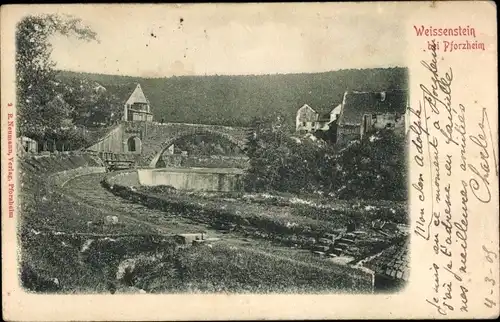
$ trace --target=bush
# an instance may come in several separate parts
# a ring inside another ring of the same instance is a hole
[[[185,248],[177,248],[175,252],[160,257],[152,261],[141,261],[142,265],[133,272],[134,285],[150,292],[187,292],[267,293],[290,292],[288,293],[351,291],[367,292],[371,291],[371,279],[365,274],[356,271],[351,268],[328,265],[323,261],[319,263],[313,260],[305,262],[239,247],[220,244],[214,244],[209,247],[204,246]]]
[[[406,151],[405,138],[400,136],[389,130],[384,130],[366,135],[362,141],[352,141],[348,147],[338,152],[335,147],[322,141],[311,138],[294,138],[279,126],[274,125],[256,131],[255,135],[250,137],[248,153],[250,160],[250,166],[245,178],[245,190],[250,191],[268,191],[272,190],[297,193],[315,193],[332,194],[343,199],[378,199],[403,201],[407,199],[406,176]]]
[[[279,124],[274,124],[270,126],[258,129],[255,135],[249,138],[248,149],[247,153],[250,159],[249,168],[245,177],[245,190],[250,191],[268,191],[272,190],[297,193],[306,192],[324,191],[329,192],[335,184],[336,168],[334,160],[334,149],[331,145],[309,138],[295,138]]]
[[[387,130],[383,130],[368,135],[361,141],[354,142],[339,153],[337,160],[339,167],[339,171],[338,180],[341,185],[337,192],[338,198],[349,199],[353,198],[372,199],[395,200],[401,201],[407,200],[407,176],[406,149],[405,138],[394,134],[394,132]]]

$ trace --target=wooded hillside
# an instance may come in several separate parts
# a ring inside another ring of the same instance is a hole
[[[273,119],[278,115],[283,116],[287,123],[294,124],[297,108],[306,103],[321,113],[327,112],[341,102],[343,94],[346,90],[375,91],[393,89],[406,89],[408,85],[407,68],[381,68],[377,69],[354,69],[334,71],[321,73],[235,76],[184,76],[164,78],[146,78],[60,71],[57,77],[62,81],[74,78],[84,78],[88,80],[95,81],[104,86],[128,85],[139,82],[151,104],[155,119],[159,121],[163,119],[167,122],[180,122],[214,124],[238,126],[250,126],[255,119]]]

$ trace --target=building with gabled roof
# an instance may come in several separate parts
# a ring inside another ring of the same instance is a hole
[[[403,90],[390,90],[392,91],[374,92],[365,92],[349,91],[345,92],[339,117],[338,118],[338,130],[337,134],[338,142],[342,144],[354,140],[362,138],[365,133],[380,129],[392,129],[397,133],[405,134],[405,115],[408,105],[407,91]]]
[[[327,113],[320,114],[306,103],[300,108],[298,110],[296,116],[296,132],[304,134],[309,133],[316,131],[326,131],[329,129],[330,125],[337,117],[340,112],[341,104]]]
[[[151,108],[149,102],[146,97],[139,83],[135,88],[128,98],[124,104],[124,111],[123,120],[128,121],[147,121],[151,122],[153,120],[153,116],[151,112]]]
[[[300,108],[298,110],[296,116],[296,131],[302,133],[308,133],[314,130],[316,125],[315,123],[318,121],[319,114],[311,107],[307,104],[305,104]]]

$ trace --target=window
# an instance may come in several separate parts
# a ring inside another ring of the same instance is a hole
[[[312,123],[313,128],[316,124],[316,122],[312,122]]]
[[[386,128],[393,128],[393,124],[391,123],[387,123],[386,126]]]
[[[302,122],[302,126],[306,127],[304,126],[306,126],[306,122]]]

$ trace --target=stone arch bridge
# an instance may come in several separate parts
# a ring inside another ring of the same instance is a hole
[[[139,166],[146,167],[155,167],[163,152],[178,140],[188,136],[197,135],[206,135],[223,138],[223,141],[243,151],[246,146],[248,136],[252,130],[251,128],[199,124],[177,123],[163,123],[139,121],[123,121],[97,142],[86,150],[101,152],[106,152],[117,155],[125,155],[136,162]]]

